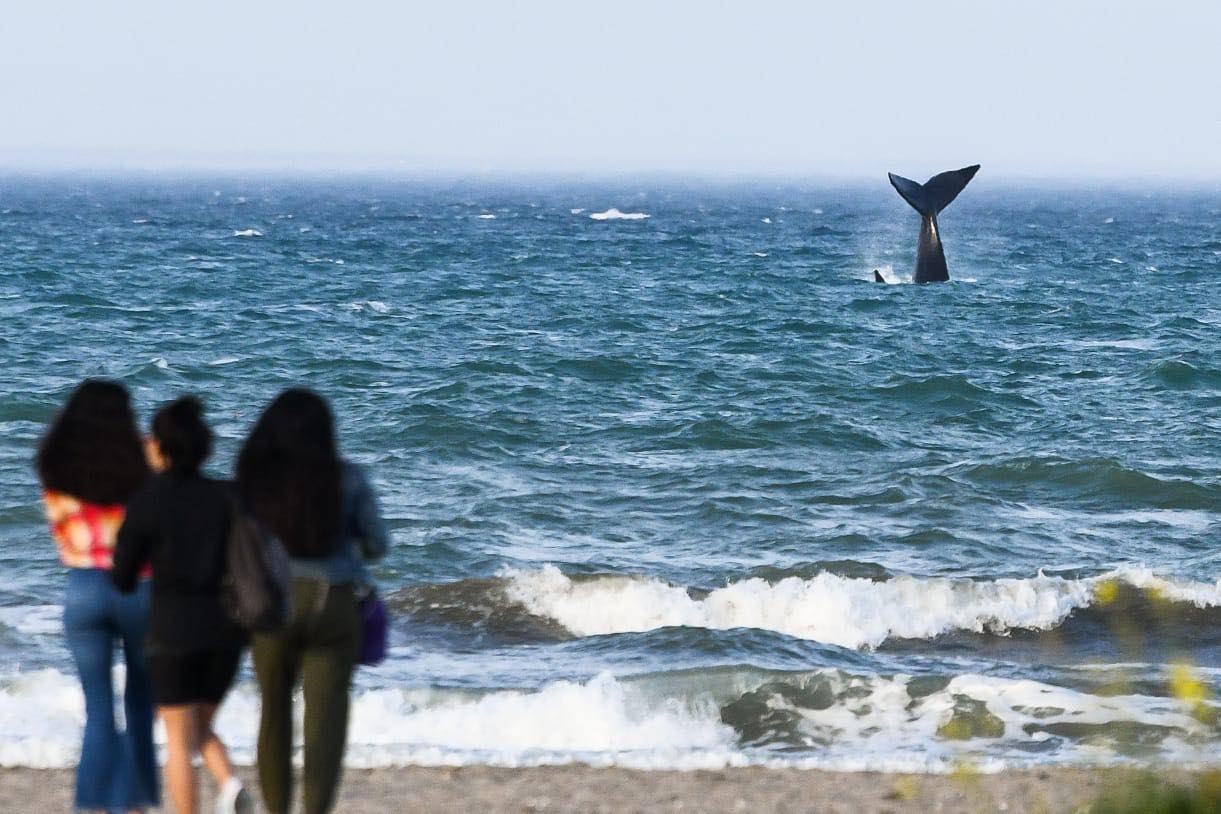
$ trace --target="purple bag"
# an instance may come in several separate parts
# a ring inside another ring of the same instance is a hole
[[[386,658],[387,642],[388,616],[386,605],[375,592],[371,592],[360,601],[359,608],[362,620],[363,636],[359,660],[359,665],[372,666],[380,664]]]

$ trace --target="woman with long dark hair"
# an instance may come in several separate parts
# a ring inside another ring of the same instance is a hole
[[[252,653],[263,701],[258,742],[258,767],[264,802],[271,814],[288,814],[292,796],[292,696],[298,680],[302,680],[304,700],[304,814],[324,814],[332,809],[340,779],[347,729],[351,678],[360,653],[362,632],[358,601],[367,584],[365,562],[385,555],[389,539],[370,486],[360,469],[338,456],[332,413],[323,398],[306,389],[289,389],[276,398],[262,414],[240,452],[237,464],[238,491],[246,509],[280,539],[292,559],[292,617],[282,632],[254,635]]]
[[[46,511],[61,560],[68,570],[64,609],[65,635],[84,690],[86,716],[82,748],[76,776],[75,806],[80,810],[135,811],[159,805],[151,690],[144,649],[149,616],[150,592],[145,573],[134,574],[132,594],[124,596],[114,589],[110,577],[117,532],[124,519],[126,505],[149,476],[128,393],[120,383],[91,378],[77,387],[40,442],[34,465],[42,485]],[[126,668],[124,696],[125,728],[121,733],[116,726],[112,668],[116,642],[122,646]]]
[[[135,590],[140,570],[152,565],[152,617],[149,640],[149,660],[153,692],[167,734],[166,788],[179,814],[194,814],[199,808],[194,758],[198,755],[219,786],[217,812],[250,812],[254,804],[234,772],[225,747],[212,728],[213,719],[238,670],[245,636],[231,619],[222,599],[222,584],[227,572],[227,541],[232,519],[232,497],[227,484],[205,477],[200,470],[211,451],[212,433],[203,420],[203,404],[189,395],[162,407],[154,417],[148,455],[160,473],[132,498],[114,550],[113,583],[124,592]]]

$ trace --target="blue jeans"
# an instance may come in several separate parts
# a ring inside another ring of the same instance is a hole
[[[78,809],[124,811],[158,806],[159,796],[156,756],[153,740],[153,703],[145,650],[150,604],[150,584],[144,580],[132,595],[123,595],[112,585],[109,572],[101,569],[69,568],[64,606],[64,625],[68,645],[77,668],[85,697],[86,717],[82,749],[78,767],[75,803]],[[126,666],[126,685],[124,699],[126,729],[120,733],[116,724],[112,669],[116,641],[122,644]]]

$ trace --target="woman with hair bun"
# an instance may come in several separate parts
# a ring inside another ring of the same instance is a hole
[[[128,393],[120,383],[90,378],[77,387],[40,442],[35,463],[52,532],[68,574],[64,604],[64,624],[67,643],[79,675],[85,699],[85,724],[82,748],[76,774],[75,807],[95,811],[136,811],[159,805],[151,691],[145,661],[145,638],[149,617],[149,585],[140,569],[131,572],[129,596],[119,594],[109,580],[117,532],[123,521],[126,504],[149,477]],[[116,724],[112,669],[116,642],[122,646],[126,667],[124,698],[126,729],[120,732]]]
[[[132,499],[114,551],[113,581],[122,592],[135,589],[141,569],[152,564],[152,616],[149,639],[149,662],[153,691],[167,733],[166,787],[178,814],[195,814],[199,809],[194,757],[198,754],[219,786],[217,812],[252,812],[253,801],[234,772],[225,747],[212,728],[213,719],[238,670],[245,636],[231,619],[222,600],[222,583],[227,571],[227,543],[234,502],[228,484],[205,477],[200,470],[211,450],[212,434],[203,419],[203,404],[189,395],[164,406],[154,417],[147,455],[160,473]]]

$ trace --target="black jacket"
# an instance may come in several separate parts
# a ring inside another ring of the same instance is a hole
[[[228,484],[193,473],[168,472],[154,478],[130,500],[114,551],[112,579],[119,591],[133,592],[145,562],[152,565],[152,605],[149,634],[151,652],[189,652],[239,647],[245,636],[231,619],[222,602],[221,586],[226,570],[226,545],[233,509]]]

